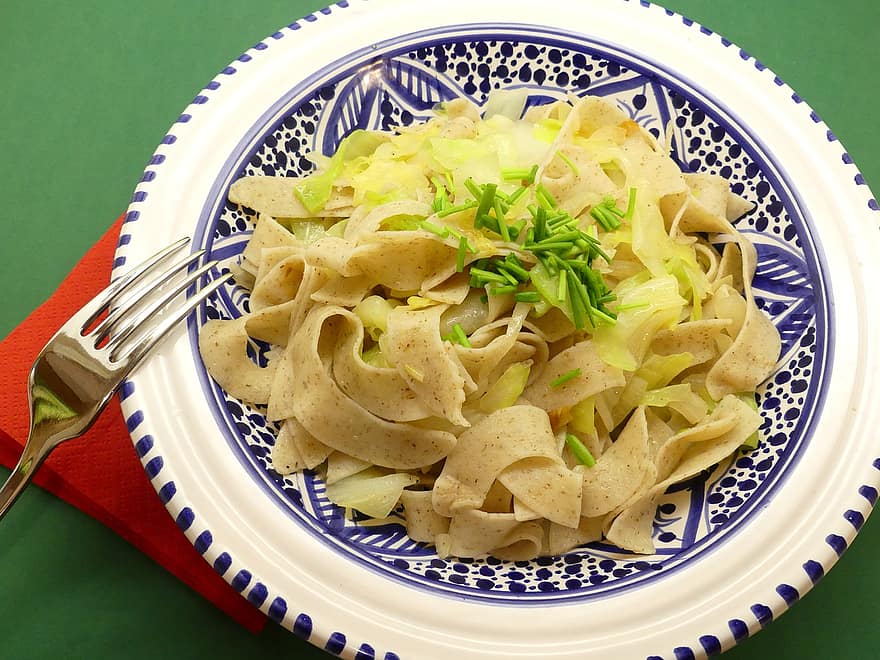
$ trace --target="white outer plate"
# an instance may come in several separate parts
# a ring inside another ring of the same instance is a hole
[[[344,557],[292,519],[223,439],[213,402],[203,394],[201,364],[182,328],[131,378],[122,399],[137,451],[171,514],[203,555],[249,599],[300,636],[343,657],[374,658],[688,658],[726,649],[780,614],[834,564],[870,511],[880,485],[876,370],[877,310],[867,302],[866,283],[878,281],[877,205],[828,129],[769,71],[717,35],[654,6],[619,0],[554,0],[551,11],[539,3],[449,0],[441,3],[358,0],[285,28],[249,51],[215,79],[180,118],[158,150],[133,198],[116,258],[118,273],[184,234],[197,235],[200,219],[209,215],[229,182],[225,173],[243,154],[252,128],[272,125],[280,103],[302,82],[352,52],[381,49],[402,35],[440,29],[451,16],[455,25],[496,23],[502,16],[506,27],[538,25],[596,42],[658,66],[732,114],[779,167],[820,251],[833,345],[825,365],[825,399],[812,423],[809,440],[787,469],[780,486],[743,525],[678,570],[598,598],[502,603],[416,588]],[[626,44],[608,35],[627,35]]]

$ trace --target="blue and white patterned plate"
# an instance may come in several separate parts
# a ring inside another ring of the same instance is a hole
[[[783,82],[724,38],[658,7],[639,2],[554,0],[554,12],[517,4],[450,0],[436,13],[426,4],[360,0],[335,6],[271,35],[218,74],[178,120],[155,153],[132,200],[115,260],[119,271],[185,232],[219,259],[234,261],[250,235],[252,220],[225,199],[229,184],[244,174],[300,175],[312,166],[303,156],[313,150],[330,153],[353,128],[386,128],[425,119],[436,102],[463,95],[482,105],[493,88],[526,88],[534,105],[573,93],[605,96],[657,135],[671,131],[673,154],[684,170],[718,173],[757,208],[738,223],[758,247],[758,302],[780,330],[784,347],[777,371],[760,392],[764,442],[757,448],[669,490],[655,517],[656,554],[643,558],[598,543],[555,557],[523,562],[440,560],[431,548],[408,540],[402,525],[366,526],[348,520],[327,499],[317,475],[278,476],[267,459],[275,436],[262,411],[229,397],[207,377],[197,352],[197,329],[209,318],[238,316],[247,306],[247,292],[231,285],[139,371],[123,391],[123,404],[137,451],[162,500],[200,553],[240,592],[282,625],[336,655],[359,658],[508,658],[512,656],[570,658],[691,658],[717,653],[763,627],[807,591],[846,549],[876,499],[880,472],[880,445],[871,432],[879,420],[869,401],[877,393],[871,368],[878,361],[868,335],[877,328],[877,313],[866,301],[865,283],[877,277],[877,203],[832,133]],[[606,36],[628,34],[627,44]]]

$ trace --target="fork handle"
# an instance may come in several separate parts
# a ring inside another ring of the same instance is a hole
[[[29,437],[22,454],[12,472],[6,481],[0,488],[0,521],[11,507],[28,484],[42,462],[55,446],[44,443],[33,443]]]

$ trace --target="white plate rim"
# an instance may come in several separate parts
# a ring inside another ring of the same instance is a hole
[[[767,69],[720,37],[696,24],[654,5],[613,0],[593,3],[592,10],[627,16],[636,20],[662,26],[683,39],[710,45],[727,66],[736,61],[743,78],[776,95],[771,98],[781,106],[784,99],[786,117],[792,116],[798,120],[792,132],[809,129],[811,140],[807,150],[818,156],[820,164],[836,163],[831,173],[840,184],[847,183],[850,194],[840,201],[841,208],[853,217],[865,219],[865,227],[857,226],[851,232],[860,239],[846,252],[853,257],[863,279],[875,270],[869,258],[877,249],[876,239],[866,229],[876,224],[875,205],[866,186],[853,187],[852,182],[858,173],[840,145],[804,102]],[[772,585],[765,579],[760,581],[765,589],[769,586],[774,591],[762,599],[754,595],[744,599],[731,598],[730,605],[737,607],[748,634],[761,628],[769,615],[773,619],[788,607],[792,594],[783,587],[793,587],[801,597],[816,578],[827,571],[854,537],[861,520],[869,513],[880,481],[877,474],[880,449],[866,441],[858,447],[858,459],[837,467],[833,476],[855,485],[846,493],[830,493],[825,516],[812,527],[821,527],[825,537],[808,545],[809,553],[800,548],[802,563],[786,582],[776,577],[777,585]],[[227,85],[228,68],[246,67],[276,46],[285,43],[282,38],[316,38],[320,26],[325,23],[330,27],[339,26],[347,12],[358,13],[361,19],[370,11],[374,17],[382,12],[400,11],[401,7],[397,1],[342,3],[294,24],[261,43],[234,62],[198,96],[157,151],[135,193],[127,215],[121,238],[116,263],[119,271],[124,270],[126,261],[132,262],[159,239],[148,242],[139,231],[151,213],[151,200],[147,195],[155,190],[156,171],[165,177],[165,157],[174,155],[175,143],[186,141],[192,118],[203,112],[208,100],[234,93],[234,85]],[[177,342],[164,349],[132,380],[123,404],[142,461],[160,493],[165,481],[154,479],[162,470],[173,475],[177,484],[183,483],[168,457],[174,455],[170,447],[161,447],[161,424],[154,424],[160,432],[151,433],[150,402],[144,402],[144,394],[152,385],[151,370],[160,384],[170,363],[179,357],[181,342]],[[846,403],[865,407],[874,379],[863,366],[877,363],[869,358],[876,355],[864,341],[868,328],[876,325],[875,316],[866,314],[859,318],[849,338],[865,357],[850,355],[853,394]],[[733,630],[722,630],[716,625],[702,629],[709,634],[697,636],[692,631],[677,638],[678,629],[647,636],[657,654],[672,651],[677,658],[679,649],[692,648],[697,655],[706,651],[705,644],[714,645],[713,636],[722,649],[734,644],[737,636]],[[396,653],[413,654],[412,636],[401,635],[397,645],[383,634],[378,640],[375,631],[381,628],[388,634],[390,627],[372,628],[368,625],[349,628],[356,632],[346,635],[356,641],[347,641],[338,652],[345,657],[353,657],[364,644],[392,649],[384,656],[390,658]],[[310,641],[324,645],[338,632],[322,617],[297,614],[287,611],[282,618],[283,624],[304,636],[307,628]],[[500,3],[488,3],[478,7],[466,7],[460,2],[462,15],[478,20],[477,16],[494,15],[505,5],[509,19],[511,6]],[[853,432],[856,437],[871,438],[872,423],[876,415],[862,416]],[[205,525],[212,530],[236,526],[224,520],[221,512],[196,509],[199,518],[217,515],[217,523]],[[186,534],[197,546],[205,541],[201,527],[189,525]],[[858,304],[860,295],[842,292],[837,303]],[[557,644],[553,656],[568,657],[568,650]],[[272,601],[263,602],[263,609],[272,615]],[[790,548],[784,563],[791,566],[790,556],[798,554]],[[143,437],[155,438],[155,444],[147,447]],[[180,526],[184,526],[189,517],[184,513]],[[478,657],[510,657],[505,655],[481,655]],[[249,585],[248,595],[254,592],[254,585]],[[155,461],[164,457],[164,467]],[[755,566],[743,575],[754,574]],[[754,607],[763,603],[768,610]],[[180,518],[183,507],[174,514]],[[650,645],[642,644],[639,648],[649,649]],[[321,607],[309,612],[324,612]],[[516,9],[525,14],[531,10]],[[242,565],[254,565],[243,560]]]

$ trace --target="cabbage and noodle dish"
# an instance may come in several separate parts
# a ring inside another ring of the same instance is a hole
[[[255,212],[255,229],[233,272],[238,283],[250,289],[249,312],[237,319],[208,321],[199,334],[200,351],[209,373],[229,395],[261,406],[279,430],[270,460],[279,475],[314,469],[325,482],[327,496],[360,524],[404,522],[410,538],[434,545],[439,556],[530,559],[601,540],[633,553],[654,553],[653,523],[658,501],[670,485],[686,480],[759,442],[756,389],[774,369],[780,352],[779,333],[755,303],[751,287],[757,251],[731,223],[753,208],[719,176],[683,173],[665,145],[606,100],[588,96],[526,109],[513,93],[493,95],[481,110],[463,98],[442,104],[428,121],[390,131],[353,131],[332,156],[312,155],[317,169],[305,177],[242,177],[231,186],[229,200]],[[260,364],[248,355],[253,339],[271,345]]]

